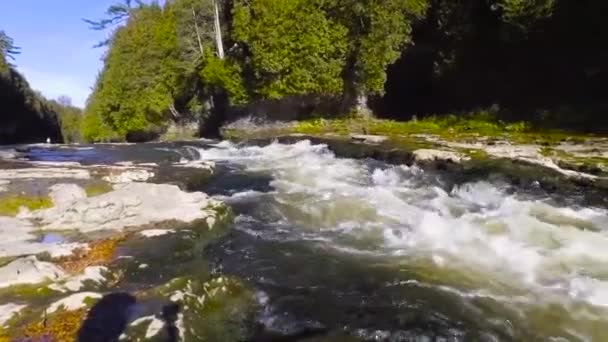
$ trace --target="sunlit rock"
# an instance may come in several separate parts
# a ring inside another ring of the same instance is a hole
[[[32,284],[41,283],[47,281],[55,281],[65,276],[65,272],[60,268],[52,263],[40,261],[34,256],[17,259],[6,265],[0,268],[0,288],[22,284]]]
[[[116,184],[114,191],[91,198],[83,198],[61,204],[52,208],[32,212],[26,217],[40,222],[41,229],[74,229],[83,232],[106,229],[111,230],[118,230],[128,227],[136,227],[158,222],[174,220],[187,223],[206,218],[211,214],[207,211],[201,210],[217,203],[205,194],[200,192],[188,193],[180,190],[177,186],[162,184],[134,183]],[[52,191],[58,191],[58,187]]]

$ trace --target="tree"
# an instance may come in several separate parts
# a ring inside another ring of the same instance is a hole
[[[556,0],[495,0],[491,5],[492,10],[499,11],[502,19],[506,22],[517,25],[523,28],[540,19],[549,17],[553,12],[556,4]]]
[[[428,5],[428,0],[381,0],[377,1],[343,0],[331,0],[327,9],[327,15],[348,29],[348,34],[346,39],[348,46],[346,61],[342,74],[344,78],[343,101],[343,109],[366,114],[371,113],[367,107],[367,94],[383,95],[387,67],[396,61],[404,48],[412,43],[411,31],[413,23],[425,15]]]
[[[5,31],[0,30],[0,54],[5,61],[7,58],[15,60],[15,55],[20,54],[20,48],[14,45],[13,39],[7,35]]]
[[[145,6],[145,3],[141,0],[135,0],[135,6],[133,6],[133,0],[124,0],[124,2],[120,2],[113,5],[110,5],[106,11],[106,18],[94,20],[84,18],[83,21],[89,24],[89,28],[93,30],[100,31],[106,30],[110,28],[113,28],[127,22],[127,21],[135,9]],[[106,39],[94,45],[95,48],[104,47],[109,45],[111,39]]]
[[[177,39],[175,33],[175,16],[170,13],[165,13],[157,3],[142,5],[131,11],[126,25],[117,29],[113,36],[109,50],[105,58],[104,69],[99,77],[91,102],[96,104],[86,109],[98,111],[97,115],[113,130],[123,136],[136,132],[147,132],[157,130],[167,119],[173,104],[179,76],[178,72]]]
[[[0,144],[31,142],[40,142],[49,137],[54,141],[61,141],[61,137],[57,115],[50,103],[39,93],[31,89],[27,81],[11,64],[7,62],[7,58],[11,58],[15,49],[12,40],[3,33],[2,42],[2,53],[0,53],[0,107],[2,111],[0,115]]]
[[[248,72],[248,81],[253,87],[252,92],[261,98],[270,99],[280,99],[287,96],[314,94],[339,94],[343,86],[341,75],[347,48],[345,27],[327,18],[318,1],[302,0],[285,1],[279,0],[253,0],[251,1],[236,1],[234,11],[233,38],[246,52],[246,57],[242,62],[243,66]]]

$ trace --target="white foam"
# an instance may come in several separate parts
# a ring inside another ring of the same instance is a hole
[[[608,301],[608,215],[607,210],[595,208],[558,207],[541,198],[533,200],[507,193],[502,186],[486,182],[465,184],[446,193],[437,181],[419,169],[402,166],[387,166],[380,169],[372,167],[364,161],[337,158],[324,146],[304,141],[290,145],[274,143],[264,147],[250,146],[242,147],[226,142],[217,143],[213,148],[198,150],[202,160],[227,161],[244,165],[247,171],[271,175],[274,200],[279,204],[274,209],[292,226],[299,226],[320,237],[332,239],[336,248],[345,251],[362,249],[360,245],[348,245],[347,241],[382,241],[378,247],[372,242],[363,251],[376,247],[376,252],[399,256],[410,262],[451,272],[454,286],[471,287],[471,291],[482,289],[501,295],[510,290],[527,293],[531,302],[545,300],[565,304],[579,302],[604,307]],[[249,192],[232,196],[232,200],[247,200]],[[324,236],[324,232],[332,232],[331,236]],[[460,284],[458,279],[468,279]],[[349,235],[347,240],[340,235]]]

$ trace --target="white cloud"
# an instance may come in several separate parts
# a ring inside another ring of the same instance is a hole
[[[63,95],[69,96],[72,100],[73,104],[80,107],[84,107],[85,102],[91,91],[90,88],[89,80],[79,78],[69,75],[46,71],[42,71],[26,67],[18,67],[19,71],[23,74],[33,89],[38,90],[46,97],[49,99],[55,99]]]

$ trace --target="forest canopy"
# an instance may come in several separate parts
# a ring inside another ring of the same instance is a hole
[[[602,43],[607,37],[600,13],[608,6],[601,1],[547,0],[288,0],[166,0],[162,6],[159,2],[122,0],[109,7],[103,18],[85,20],[92,30],[107,30],[109,39],[97,45],[105,50],[104,63],[82,117],[66,117],[63,122],[80,129],[69,138],[92,141],[145,140],[157,137],[173,125],[198,125],[201,134],[217,134],[220,123],[239,115],[250,114],[273,118],[290,119],[314,116],[377,115],[406,120],[413,115],[452,113],[497,105],[532,120],[541,111],[565,112],[583,107],[591,112],[606,105],[598,94],[607,78],[607,53]],[[5,71],[18,49],[11,40],[0,36]]]

